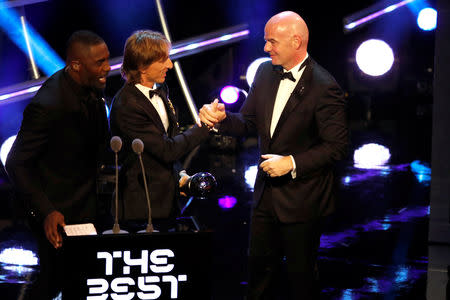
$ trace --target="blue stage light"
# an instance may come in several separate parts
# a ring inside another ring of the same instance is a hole
[[[423,8],[419,13],[417,19],[417,23],[419,27],[420,28],[425,31],[430,31],[435,29],[436,28],[437,20],[437,12],[435,9],[431,8]]]
[[[394,60],[394,55],[392,50],[390,46],[385,42],[381,40],[374,39],[370,39],[362,43],[358,48],[356,52],[356,60],[357,64],[361,71],[368,75],[373,76],[380,76],[384,74],[390,70],[393,64]]]
[[[33,29],[31,25],[27,23],[27,29],[30,46],[34,56],[35,61],[39,68],[48,76],[50,76],[58,70],[64,67],[65,63],[37,32]],[[3,30],[18,47],[26,54],[28,53],[27,46],[22,25],[21,23],[20,16],[12,9],[5,6],[4,2],[0,0],[0,26]]]
[[[14,135],[5,140],[0,148],[0,158],[3,165],[7,164],[6,163],[6,159],[9,152],[16,138],[16,135]]]
[[[268,57],[261,57],[263,58],[259,58],[252,62],[247,69],[246,76],[246,80],[249,86],[249,88],[252,84],[257,70],[260,64],[266,61],[270,61],[271,59]]]

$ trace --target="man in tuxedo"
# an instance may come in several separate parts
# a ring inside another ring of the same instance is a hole
[[[308,34],[307,25],[299,15],[289,10],[272,17],[265,26],[265,42],[264,51],[270,54],[271,62],[263,63],[257,71],[248,96],[239,113],[226,112],[223,104],[214,103],[204,106],[200,111],[200,119],[205,125],[217,127],[220,133],[243,136],[254,134],[258,136],[259,147],[262,154],[254,189],[254,203],[251,220],[249,262],[249,299],[275,299],[277,292],[274,282],[280,269],[280,263],[285,256],[290,299],[317,299],[319,295],[316,280],[316,261],[323,218],[333,212],[335,205],[333,168],[336,161],[344,157],[348,141],[348,133],[343,92],[332,76],[307,54]]]
[[[145,188],[141,168],[138,157],[132,150],[131,145],[134,139],[141,139],[144,145],[144,151],[142,157],[147,180],[151,209],[152,218],[156,229],[162,231],[172,229],[174,218],[177,214],[178,176],[180,169],[176,167],[178,160],[208,138],[209,132],[207,128],[195,126],[181,133],[178,125],[176,112],[173,105],[168,96],[168,88],[165,82],[166,72],[174,66],[169,57],[170,43],[162,34],[148,30],[134,32],[125,43],[122,74],[127,81],[115,96],[112,105],[110,122],[112,134],[121,137],[124,145],[121,159],[122,163],[119,192],[119,215],[126,227],[137,229],[135,225],[140,226],[140,222],[148,219],[148,212]]]
[[[102,38],[90,31],[77,31],[71,36],[67,44],[66,67],[48,78],[24,110],[22,124],[16,139],[9,153],[6,164],[6,170],[28,215],[30,225],[38,242],[40,266],[40,273],[27,295],[28,299],[52,299],[57,296],[63,276],[60,248],[62,244],[61,229],[68,223],[95,222],[97,211],[96,184],[97,172],[103,152],[106,148],[108,137],[108,126],[104,101],[102,97],[102,92],[106,84],[106,76],[110,70],[108,48]]]

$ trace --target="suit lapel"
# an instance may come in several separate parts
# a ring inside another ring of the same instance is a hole
[[[281,114],[274,132],[272,136],[273,140],[279,133],[280,129],[285,121],[286,121],[290,113],[300,104],[304,97],[303,97],[306,93],[307,87],[309,86],[308,83],[311,79],[312,73],[312,65],[310,57],[308,57],[308,61],[305,66],[305,70],[303,72],[302,76],[296,86],[294,90],[291,94]]]
[[[165,132],[165,129],[160,117],[157,111],[153,105],[150,101],[138,88],[133,85],[133,87],[132,85],[133,91],[136,96],[137,100],[142,106],[149,116],[154,122],[157,126],[162,132]]]

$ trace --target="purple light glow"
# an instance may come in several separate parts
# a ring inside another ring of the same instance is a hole
[[[170,54],[171,55],[190,50],[203,47],[206,46],[220,42],[247,35],[249,34],[249,30],[245,30],[231,34],[228,34],[223,36],[211,39],[196,43],[189,44],[189,45],[177,48],[171,49]]]
[[[408,171],[409,164],[401,164],[399,165],[391,165],[381,169],[362,169],[358,171],[362,172],[364,173],[348,175],[342,178],[342,183],[347,186],[354,184],[358,182],[366,181],[376,176],[385,176],[390,174],[391,172],[396,171],[400,172],[404,171]]]
[[[236,102],[238,100],[239,96],[239,89],[236,87],[229,85],[224,87],[223,87],[220,93],[220,97],[222,100],[224,102],[228,104],[232,104]]]
[[[386,222],[394,223],[407,222],[414,218],[424,217],[429,215],[429,206],[419,206],[417,207],[400,209],[397,214],[389,214],[379,219],[373,220],[364,224],[357,224],[347,230],[335,233],[323,234],[321,238],[320,245],[321,248],[333,248],[339,246],[347,246],[355,240],[359,232],[368,232],[382,230],[388,230],[391,226]]]
[[[236,204],[237,203],[237,199],[235,197],[231,196],[225,196],[223,197],[218,199],[218,203],[221,208],[224,209],[229,209],[233,208]]]
[[[373,13],[365,17],[345,25],[344,28],[348,30],[353,29],[367,22],[387,13],[389,13],[411,2],[416,1],[414,0],[406,0],[400,2],[396,4],[391,5],[379,11]]]
[[[26,89],[11,93],[8,94],[0,95],[0,101],[4,100],[26,94],[35,92],[42,86],[40,85],[36,86],[34,86]]]

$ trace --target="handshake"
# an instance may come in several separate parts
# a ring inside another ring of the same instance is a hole
[[[197,122],[198,126],[200,127],[205,124],[208,128],[212,129],[215,125],[219,123],[226,118],[226,115],[225,106],[223,103],[219,103],[218,99],[216,99],[210,104],[205,104],[200,110],[199,114],[199,118]]]

